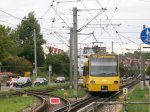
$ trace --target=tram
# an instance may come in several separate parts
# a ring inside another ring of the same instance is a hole
[[[89,92],[115,92],[119,91],[120,83],[119,60],[119,56],[115,54],[99,53],[95,53],[97,54],[92,54],[88,57],[88,61],[84,62],[83,65],[83,86],[85,86]]]

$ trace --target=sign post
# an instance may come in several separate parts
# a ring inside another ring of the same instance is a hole
[[[49,65],[49,86],[50,84],[50,77],[52,69],[51,65]]]
[[[123,88],[124,101],[124,108],[125,106],[124,112],[128,112],[127,103],[126,105],[127,100],[128,90],[128,88]]]
[[[140,45],[141,51],[141,72],[142,80],[144,83],[144,87],[145,85],[145,65],[144,52],[149,52],[150,50],[150,28],[145,28],[145,26],[143,27],[144,29],[142,31],[140,36],[142,41],[143,43],[145,43]]]

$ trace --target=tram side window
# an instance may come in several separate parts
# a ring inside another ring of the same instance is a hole
[[[89,75],[88,74],[88,66],[84,66],[83,69],[83,76]]]

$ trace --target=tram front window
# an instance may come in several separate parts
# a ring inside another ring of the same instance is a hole
[[[90,70],[91,76],[113,76],[117,75],[117,59],[113,58],[92,58],[90,64],[91,68],[90,66],[91,69]]]

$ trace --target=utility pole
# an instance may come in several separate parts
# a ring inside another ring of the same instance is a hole
[[[81,44],[80,42],[80,47],[79,54],[80,52],[79,57],[79,74],[81,77]]]
[[[34,27],[34,53],[35,65],[35,74],[37,78],[37,57],[36,44],[36,31]]]
[[[113,40],[112,42],[112,54],[113,52]]]
[[[78,45],[77,30],[77,9],[75,6],[73,9],[73,31],[74,45],[74,95],[76,99],[78,96]]]
[[[145,87],[145,64],[144,53],[141,53],[141,72],[142,80],[144,84]]]
[[[140,69],[141,73],[140,71],[142,79],[141,79],[143,82],[145,87],[145,60],[144,53],[141,52],[141,65]],[[146,27],[146,25],[143,25],[143,29],[147,28]]]
[[[73,82],[72,84],[73,78],[73,28],[70,28],[70,72],[69,76],[70,80],[70,89],[72,89]]]

